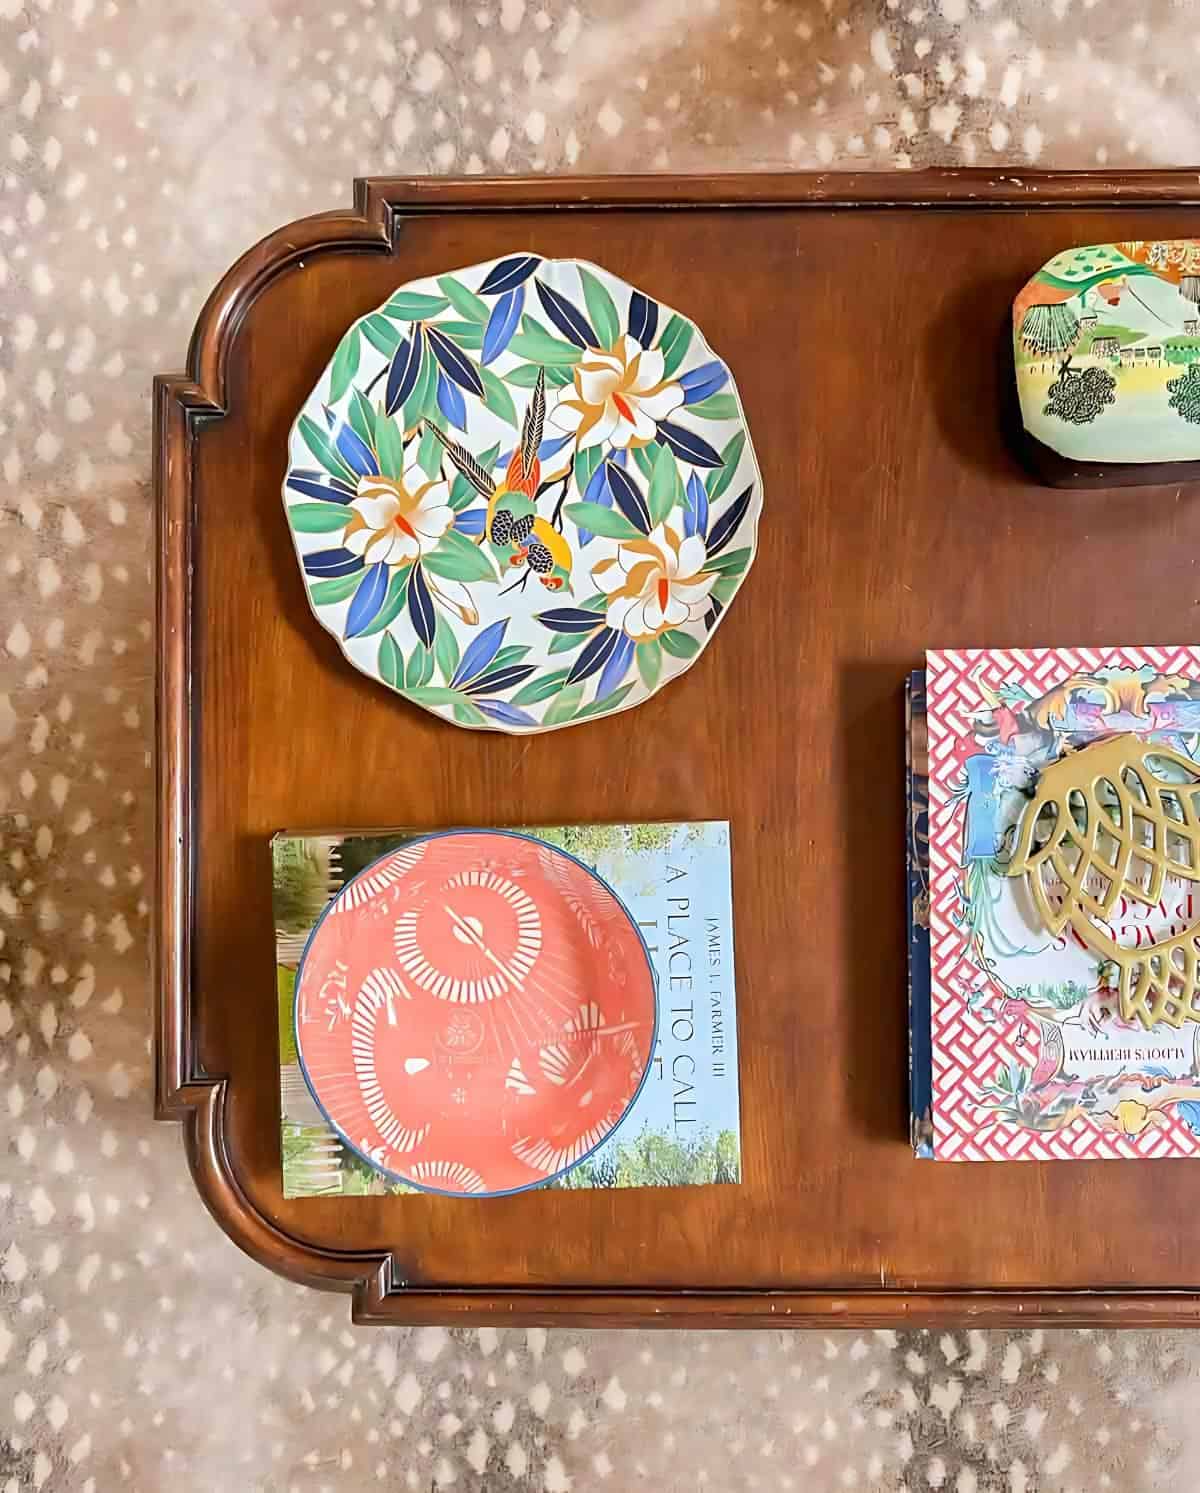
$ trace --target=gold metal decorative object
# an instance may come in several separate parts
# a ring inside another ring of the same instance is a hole
[[[1159,905],[1167,877],[1200,883],[1200,766],[1174,749],[1123,733],[1064,756],[1041,772],[1035,795],[1022,815],[1009,874],[1023,875],[1042,922],[1056,937],[1069,927],[1093,951],[1115,966],[1122,1017],[1150,1027],[1160,1021],[1178,1028],[1188,1021],[1200,1022],[1200,920],[1181,932],[1144,947],[1127,947],[1116,940],[1109,922],[1122,897],[1151,907]]]

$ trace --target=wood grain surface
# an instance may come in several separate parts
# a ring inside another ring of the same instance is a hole
[[[1172,487],[1074,493],[1037,486],[1013,453],[1007,320],[1013,296],[1037,267],[1066,245],[1196,234],[1195,176],[1009,179],[950,173],[929,178],[738,178],[703,181],[362,184],[355,215],[330,215],[282,230],[235,266],[200,319],[188,377],[159,381],[160,627],[159,1113],[185,1120],[195,1180],[224,1227],[264,1263],[311,1283],[355,1288],[359,1320],[660,1323],[976,1321],[1162,1322],[1200,1318],[1191,1222],[1200,1206],[1200,1168],[1183,1163],[955,1165],[913,1161],[906,1138],[903,679],[928,647],[1181,642],[1196,634],[1196,489]],[[347,325],[407,280],[524,249],[592,259],[696,320],[737,379],[763,473],[765,500],[757,561],[712,646],[684,677],[635,712],[530,739],[454,730],[359,676],[310,614],[281,507],[288,427]],[[541,1193],[479,1202],[423,1197],[282,1200],[268,836],[281,827],[556,823],[704,818],[731,820],[744,1179],[740,1187]]]

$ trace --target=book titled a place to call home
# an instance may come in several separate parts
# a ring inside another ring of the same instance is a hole
[[[658,977],[657,1041],[646,1079],[621,1123],[591,1155],[549,1185],[562,1188],[610,1188],[735,1183],[742,1177],[729,826],[723,822],[538,827],[523,832],[573,855],[611,887],[637,924]],[[284,1196],[290,1197],[407,1192],[406,1184],[383,1177],[338,1136],[306,1086],[294,1038],[296,971],[311,932],[333,899],[356,873],[419,836],[413,830],[392,830],[360,834],[280,833],[272,842],[281,1086],[281,1146]]]
[[[1114,964],[1069,925],[1058,935],[1045,926],[1022,879],[1009,873],[1018,826],[1044,771],[1117,735],[1138,746],[1169,748],[1182,790],[1200,785],[1200,647],[1188,646],[939,651],[908,681],[908,857],[911,1139],[916,1156],[941,1160],[1200,1158],[1200,1022],[1123,1019]],[[1102,930],[1112,946],[1144,954],[1185,934],[1200,921],[1200,880],[1168,874],[1159,897],[1119,896]],[[1107,878],[1089,869],[1083,890],[1101,892]],[[1050,894],[1061,899],[1070,889],[1056,882]]]

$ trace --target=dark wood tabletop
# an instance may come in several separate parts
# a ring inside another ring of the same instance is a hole
[[[158,1112],[184,1121],[195,1181],[223,1228],[266,1265],[313,1284],[353,1288],[359,1320],[690,1325],[1030,1321],[1125,1324],[1197,1320],[1200,1290],[1189,1241],[1200,1203],[1200,1169],[1185,1162],[974,1165],[914,1161],[906,1134],[903,678],[930,646],[1183,642],[1195,636],[1200,598],[1196,488],[1051,491],[1026,474],[1011,442],[1007,318],[1013,295],[1053,252],[1069,245],[1197,233],[1200,178],[1183,172],[1108,178],[942,173],[902,176],[360,183],[356,209],[283,228],[232,268],[201,316],[185,376],[158,380],[159,668]],[[757,560],[711,647],[684,677],[634,712],[535,737],[456,731],[355,673],[310,613],[281,506],[288,428],[346,326],[403,282],[521,249],[594,260],[695,318],[736,377],[763,473],[764,507]],[[474,1202],[430,1196],[282,1199],[269,835],[280,828],[704,819],[731,820],[744,1179],[739,1187],[545,1192]]]

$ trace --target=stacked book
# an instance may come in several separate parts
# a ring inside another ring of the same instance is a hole
[[[1200,647],[968,650],[932,652],[907,687],[909,946],[911,1140],[916,1156],[940,1160],[1105,1159],[1200,1157]]]

